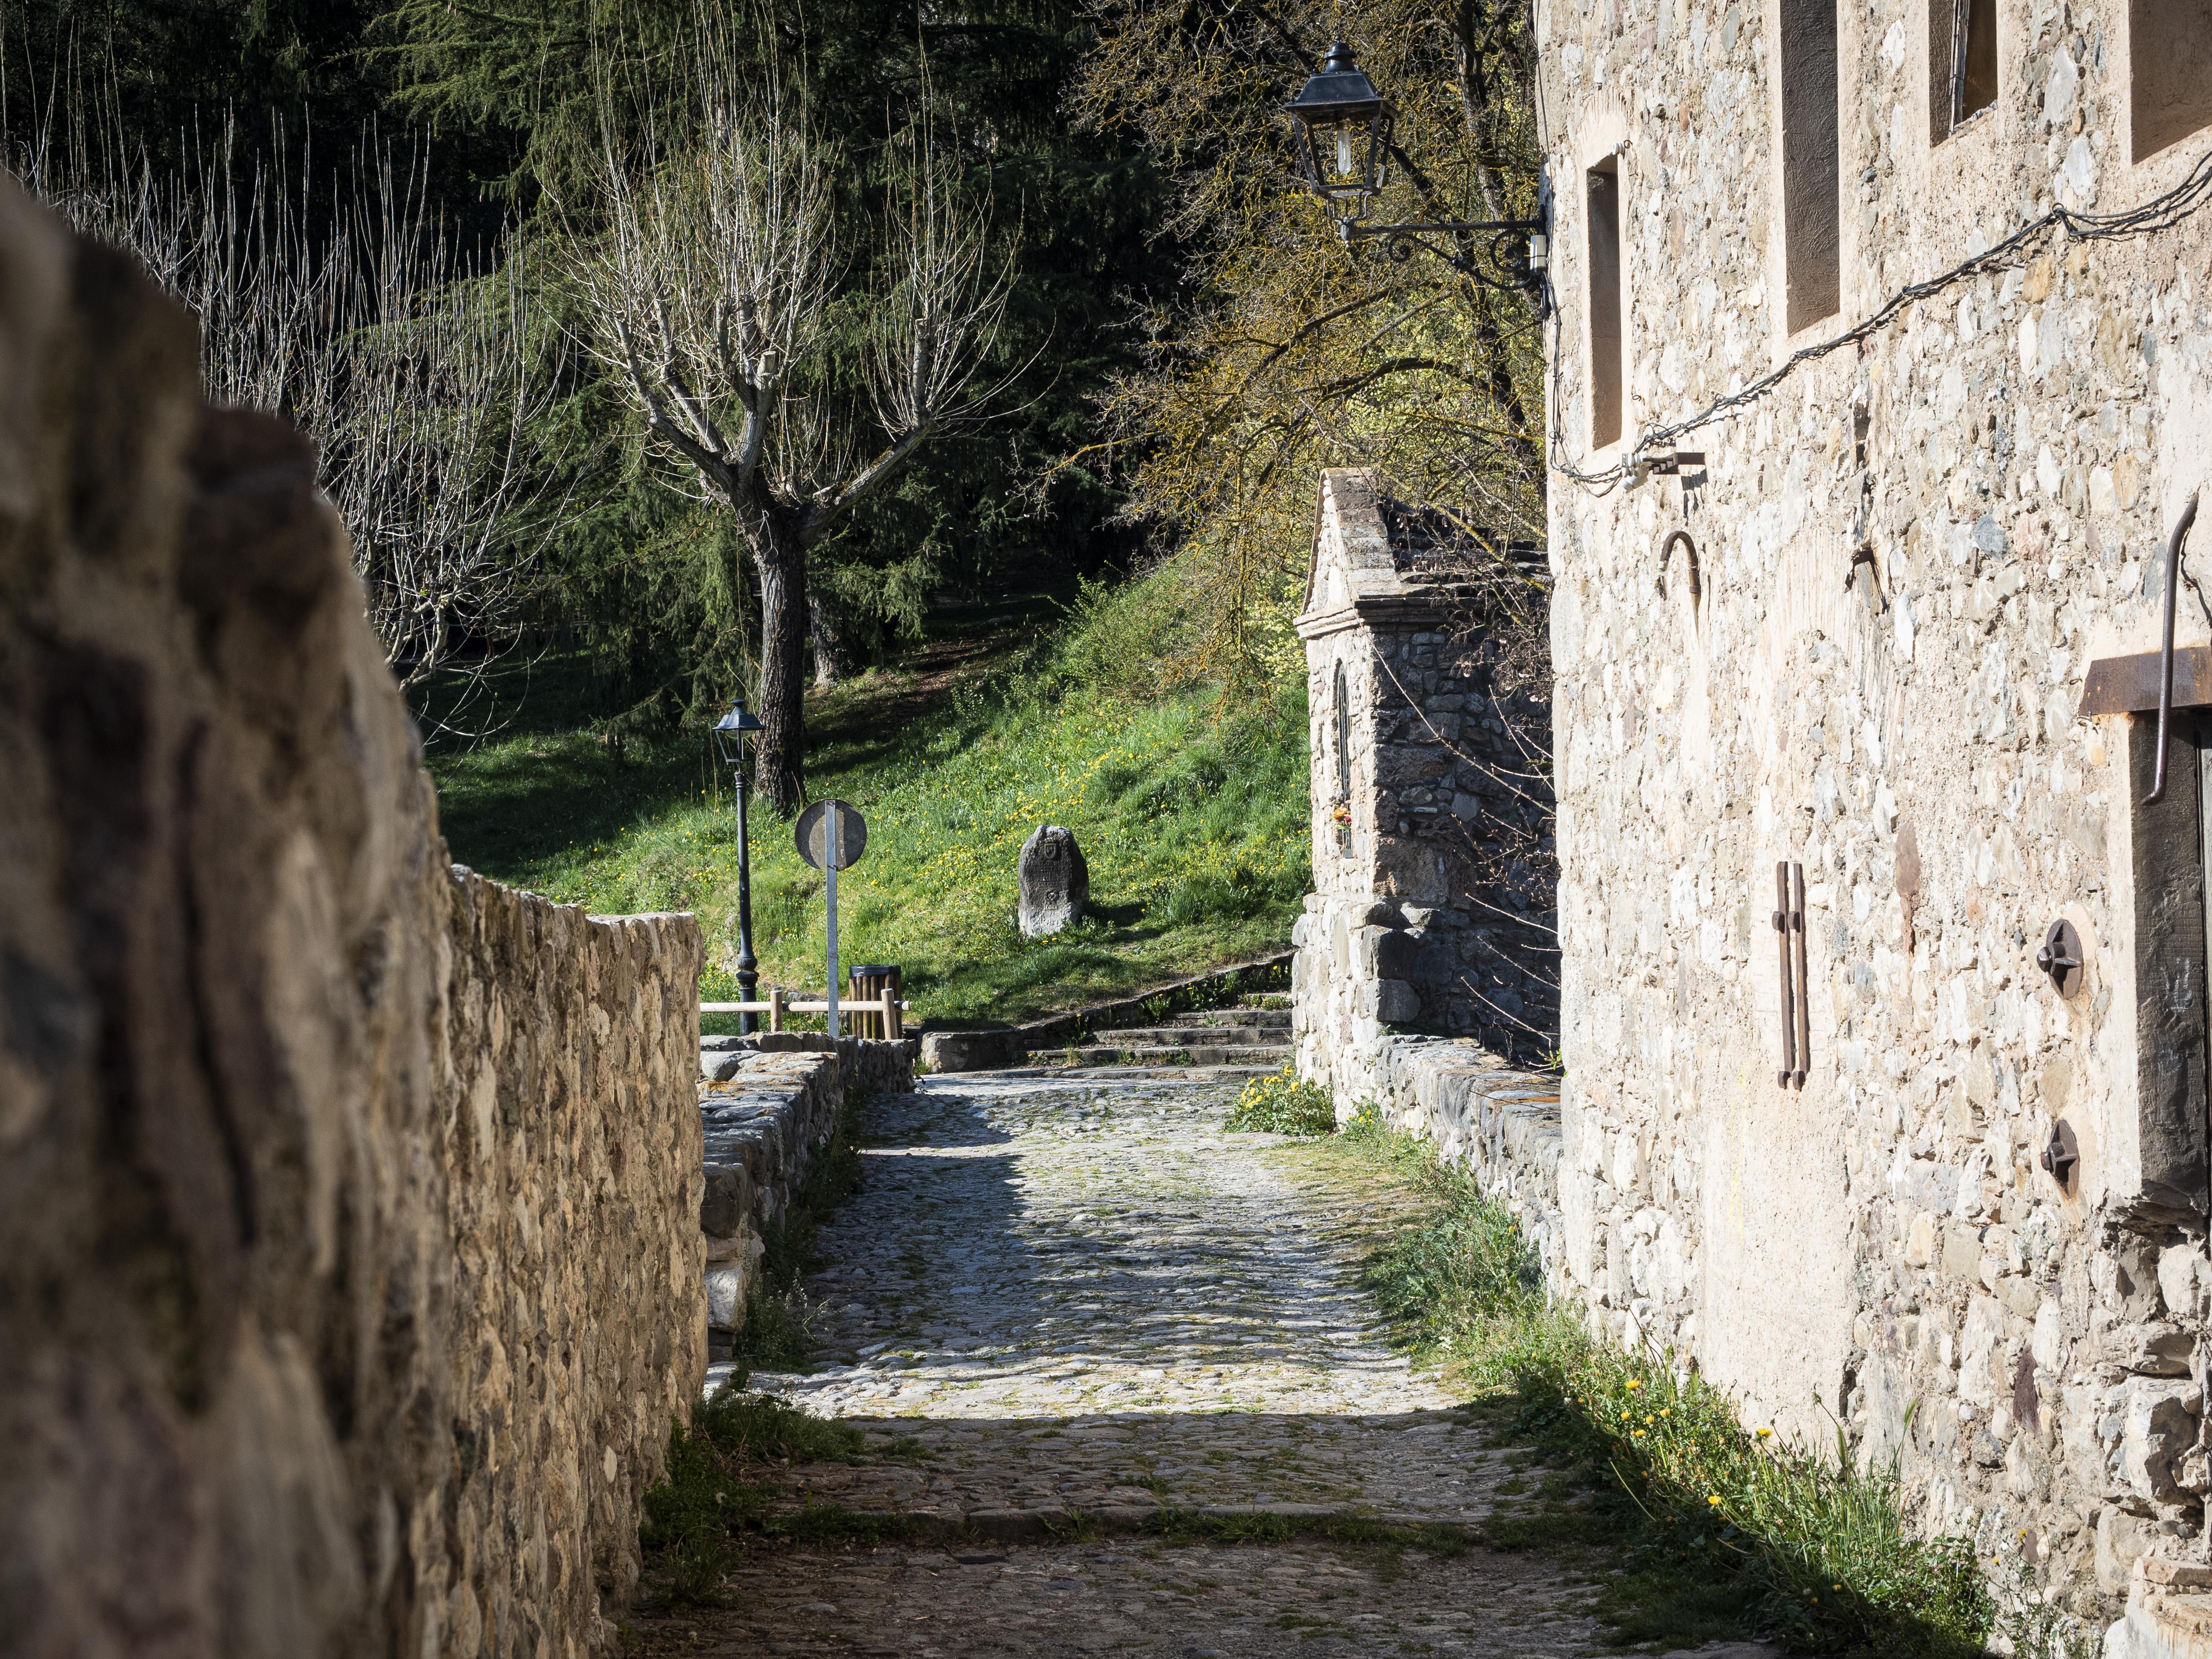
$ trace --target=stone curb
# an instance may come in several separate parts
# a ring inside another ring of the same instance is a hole
[[[1238,1081],[1276,1073],[1279,1066],[1176,1065],[1161,1066],[1079,1066],[1015,1067],[975,1073],[957,1074],[984,1080],[1011,1079],[1101,1080],[1176,1080],[1196,1082]]]
[[[1322,1525],[1366,1525],[1411,1529],[1445,1526],[1479,1533],[1485,1521],[1483,1516],[1419,1515],[1377,1511],[1356,1506],[1281,1503],[1195,1505],[1114,1504],[1073,1510],[1059,1504],[1036,1508],[927,1510],[847,1510],[841,1512],[855,1521],[900,1527],[923,1540],[949,1543],[980,1540],[1008,1544],[1060,1542],[1071,1531],[1087,1530],[1115,1536],[1152,1532],[1164,1519],[1221,1522],[1269,1518]],[[791,1510],[769,1518],[781,1518],[803,1512]]]

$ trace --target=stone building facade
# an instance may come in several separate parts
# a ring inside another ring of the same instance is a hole
[[[1308,659],[1315,887],[1294,932],[1293,1017],[1301,1073],[1328,1080],[1346,1102],[1378,1094],[1377,1042],[1390,1029],[1476,1037],[1501,1054],[1541,1057],[1556,1047],[1557,995],[1553,937],[1549,781],[1541,764],[1549,730],[1540,630],[1534,661],[1511,662],[1504,624],[1474,580],[1490,556],[1443,521],[1389,500],[1370,469],[1334,469],[1323,473],[1305,601],[1297,623]],[[1540,580],[1525,550],[1499,550],[1512,579],[1529,584],[1540,617]]]
[[[2185,582],[2165,793],[2153,794],[2165,544],[2212,472],[2212,23],[2203,9],[2156,0],[1537,0],[1544,138],[1557,200],[1551,543],[1565,1073],[1559,1199],[1565,1284],[1620,1340],[1668,1350],[1741,1398],[1750,1419],[1815,1431],[1836,1411],[1863,1458],[1898,1463],[1926,1525],[2031,1544],[2084,1617],[2118,1617],[2137,1559],[2203,1559],[2208,1352],[2205,804],[2212,796],[2208,609]],[[2176,1651],[2185,1598],[2160,1599],[2140,1571],[2114,1653]]]

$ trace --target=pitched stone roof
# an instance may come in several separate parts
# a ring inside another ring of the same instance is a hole
[[[1437,507],[1412,506],[1385,494],[1374,468],[1329,468],[1322,474],[1305,593],[1297,626],[1308,638],[1364,620],[1413,621],[1442,616],[1464,600],[1468,561],[1496,544]],[[1530,544],[1506,544],[1505,555],[1516,563],[1543,562]]]

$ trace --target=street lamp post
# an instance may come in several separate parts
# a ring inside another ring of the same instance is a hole
[[[1358,65],[1347,43],[1334,43],[1322,64],[1285,109],[1296,124],[1296,154],[1309,189],[1324,204],[1347,246],[1361,240],[1381,238],[1395,262],[1408,261],[1416,247],[1443,259],[1464,276],[1494,289],[1529,293],[1541,313],[1547,305],[1546,274],[1548,264],[1548,189],[1542,191],[1537,219],[1485,222],[1445,221],[1374,225],[1364,222],[1370,204],[1387,182],[1395,113]],[[1486,259],[1476,258],[1476,239],[1487,238]]]
[[[741,694],[734,696],[731,708],[712,730],[720,759],[732,769],[739,842],[739,951],[736,969],[739,1001],[757,1000],[757,968],[750,933],[750,858],[744,746],[746,735],[764,729],[764,723],[747,710]],[[757,1030],[757,1015],[749,1012],[739,1014],[740,1034],[751,1035]]]

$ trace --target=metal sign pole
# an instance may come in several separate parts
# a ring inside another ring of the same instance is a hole
[[[824,847],[827,884],[827,1027],[833,1040],[840,1035],[837,878],[840,862],[839,815],[834,805],[823,815]]]

